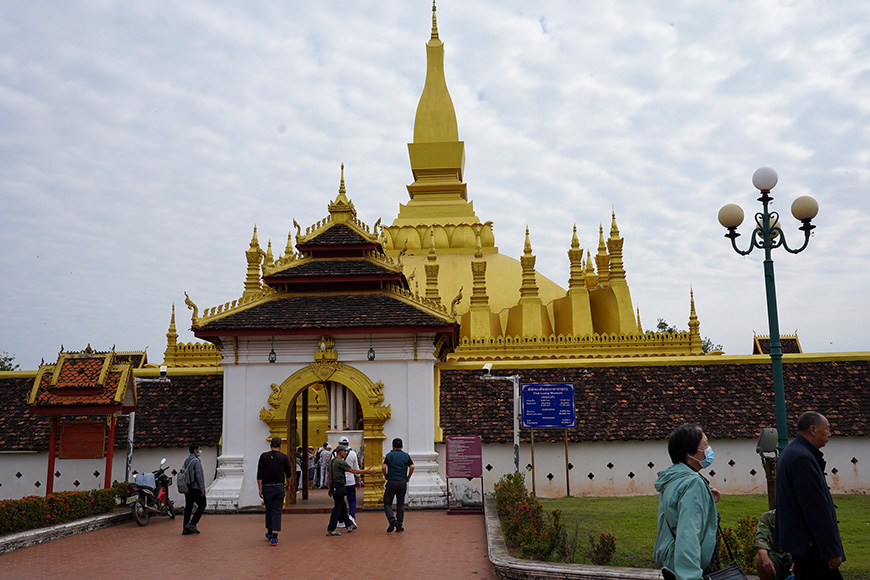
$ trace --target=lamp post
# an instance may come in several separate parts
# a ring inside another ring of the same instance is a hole
[[[755,171],[752,177],[753,185],[762,193],[758,199],[762,204],[763,210],[755,215],[755,224],[748,249],[744,251],[737,247],[736,239],[741,235],[735,229],[743,222],[744,213],[741,207],[735,204],[727,204],[720,209],[718,215],[719,223],[729,231],[724,236],[730,238],[734,251],[743,256],[750,254],[755,248],[764,249],[764,269],[770,340],[770,352],[773,374],[778,442],[777,448],[780,453],[788,443],[782,363],[782,352],[779,331],[773,263],[770,252],[775,248],[782,247],[790,253],[797,254],[807,247],[814,225],[810,222],[818,214],[818,203],[810,196],[803,196],[796,198],[791,207],[792,215],[802,223],[799,230],[804,232],[803,244],[797,249],[789,248],[780,224],[778,212],[770,212],[769,206],[773,198],[770,194],[771,189],[777,184],[778,178],[777,173],[770,167],[761,167]]]
[[[504,376],[493,376],[491,373],[492,364],[487,362],[484,366],[485,374],[480,377],[483,380],[500,380],[511,381],[513,385],[513,407],[512,411],[513,417],[513,445],[515,473],[519,473],[519,396],[520,376],[516,374]]]

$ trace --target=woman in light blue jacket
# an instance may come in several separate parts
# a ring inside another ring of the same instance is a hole
[[[661,568],[665,580],[702,580],[704,568],[710,564],[715,550],[718,515],[715,505],[721,495],[699,474],[700,470],[712,464],[714,452],[700,426],[685,423],[673,430],[668,439],[668,452],[674,464],[659,473],[655,486],[660,495],[657,523],[658,528],[654,551],[656,563]]]

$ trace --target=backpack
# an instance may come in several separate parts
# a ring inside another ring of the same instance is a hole
[[[178,472],[176,481],[179,492],[183,494],[186,494],[190,492],[190,485],[194,480],[193,459],[185,464]]]

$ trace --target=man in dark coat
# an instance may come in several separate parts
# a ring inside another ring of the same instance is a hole
[[[185,495],[185,505],[183,517],[183,535],[200,534],[197,526],[202,516],[207,504],[205,492],[204,474],[200,458],[202,452],[200,443],[193,442],[189,446],[190,455],[183,464],[184,469],[191,472],[193,476],[188,486],[189,490]]]
[[[257,476],[259,495],[263,500],[265,509],[266,540],[273,546],[278,546],[278,534],[281,530],[281,521],[285,497],[291,486],[293,473],[288,456],[280,451],[282,440],[280,436],[275,436],[271,439],[269,451],[262,453],[258,461]]]
[[[819,413],[808,411],[800,416],[797,423],[798,435],[785,449],[778,460],[776,486],[776,504],[777,524],[775,528],[775,542],[785,551],[793,555],[795,580],[843,579],[838,569],[845,557],[837,523],[837,518],[832,498],[824,473],[826,463],[820,449],[825,446],[831,434],[828,420]]]

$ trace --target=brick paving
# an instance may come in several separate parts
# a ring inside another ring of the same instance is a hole
[[[284,514],[279,546],[273,548],[265,541],[264,516],[260,514],[205,515],[199,525],[202,534],[181,536],[181,518],[152,517],[149,526],[140,527],[131,521],[116,526],[64,538],[0,555],[0,580],[88,579],[137,580],[149,577],[198,580],[243,579],[264,579],[323,580],[335,578],[352,578],[356,580],[407,579],[456,579],[497,580],[488,557],[484,519],[482,515],[449,515],[444,511],[411,511],[406,513],[404,533],[386,534],[386,519],[380,510],[357,513],[358,530],[335,537],[325,537],[328,515],[303,513]]]

